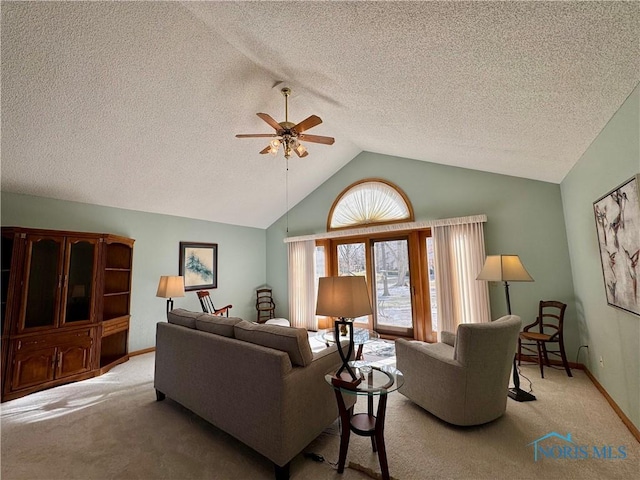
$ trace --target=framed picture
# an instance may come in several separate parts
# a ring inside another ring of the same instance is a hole
[[[607,302],[610,305],[640,316],[640,292],[638,282],[638,263],[640,251],[640,204],[639,191],[640,175],[636,175],[594,202],[594,210]]]
[[[179,267],[179,275],[184,277],[184,285],[186,291],[199,290],[217,288],[217,244],[180,242]]]

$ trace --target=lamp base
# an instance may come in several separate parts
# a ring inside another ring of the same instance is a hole
[[[516,387],[517,388],[510,388],[508,391],[508,397],[513,399],[513,400],[521,402],[532,401],[536,400],[535,396]]]
[[[349,373],[345,371],[338,374],[334,374],[332,377],[332,383],[335,387],[355,390],[357,386],[361,383],[362,379],[361,377],[356,377],[354,380]]]

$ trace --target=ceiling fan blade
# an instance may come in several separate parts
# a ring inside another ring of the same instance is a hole
[[[294,130],[299,134],[318,125],[322,123],[321,118],[315,115],[310,116],[293,127],[292,130]]]
[[[261,154],[265,154],[269,153],[271,149],[271,145],[268,145],[268,146],[264,148],[264,149],[259,152]]]
[[[277,131],[282,129],[282,126],[269,115],[265,113],[257,113],[257,117],[258,116],[267,123],[273,128]]]
[[[239,138],[270,138],[275,137],[278,135],[274,134],[237,134],[236,137]]]
[[[298,140],[308,142],[325,144],[330,145],[334,144],[335,140],[333,137],[303,134],[298,136]]]

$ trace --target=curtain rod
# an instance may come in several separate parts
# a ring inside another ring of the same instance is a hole
[[[398,231],[417,230],[432,227],[437,227],[486,222],[487,218],[486,214],[482,214],[472,216],[430,220],[415,222],[411,222],[383,225],[342,230],[336,230],[328,232],[294,237],[289,237],[284,239],[285,243],[297,242],[335,238],[381,233]]]

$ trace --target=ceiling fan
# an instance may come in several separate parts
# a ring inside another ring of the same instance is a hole
[[[315,115],[312,115],[297,124],[288,121],[288,98],[291,93],[291,89],[287,87],[283,87],[281,92],[285,98],[285,121],[279,123],[266,113],[257,113],[258,116],[276,130],[274,134],[237,134],[236,138],[274,138],[270,141],[269,145],[258,153],[265,154],[269,153],[273,155],[277,154],[281,144],[283,145],[285,158],[288,159],[293,151],[298,157],[302,158],[307,156],[308,152],[301,141],[331,145],[334,143],[335,139],[331,137],[315,135],[309,135],[304,132],[322,123],[321,118]]]

